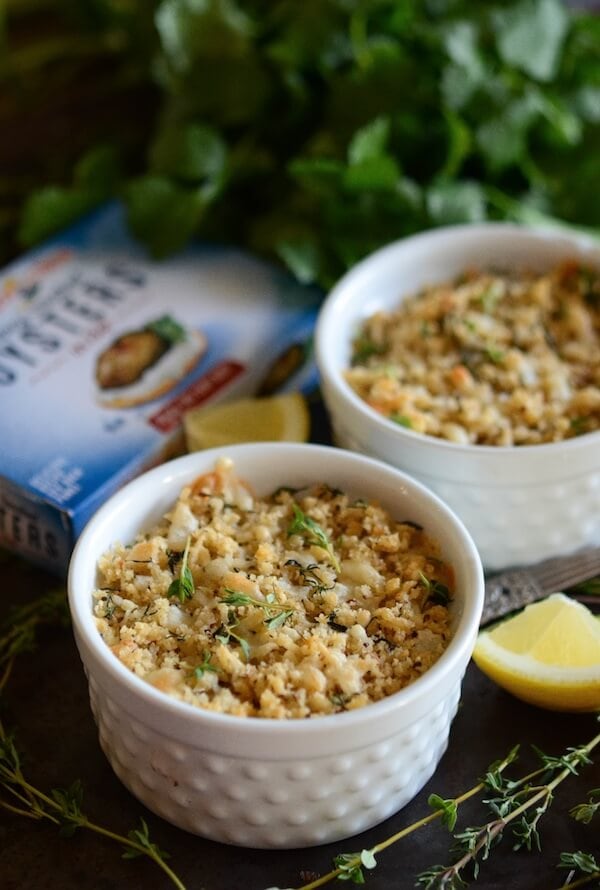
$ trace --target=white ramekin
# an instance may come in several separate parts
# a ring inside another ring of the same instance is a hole
[[[442,228],[397,241],[366,258],[341,279],[325,300],[317,322],[315,345],[324,399],[331,417],[335,441],[343,447],[377,457],[407,472],[435,491],[461,517],[474,539],[487,570],[534,563],[551,556],[572,552],[587,545],[600,544],[600,431],[557,443],[519,447],[466,446],[419,434],[393,423],[369,407],[352,389],[343,376],[351,360],[352,343],[363,321],[377,310],[389,310],[427,284],[449,280],[469,267],[546,269],[566,258],[576,258],[600,268],[600,245],[583,237],[507,224],[480,224]]]
[[[407,803],[432,775],[447,744],[449,728],[459,700],[461,681],[473,648],[483,604],[483,573],[477,550],[462,523],[436,496],[397,470],[363,456],[324,446],[272,443],[259,443],[191,454],[151,470],[114,495],[91,520],[81,536],[72,557],[68,581],[69,599],[76,640],[89,682],[91,704],[99,730],[100,743],[119,779],[151,810],[182,829],[219,841],[258,848],[284,848],[321,844],[356,834],[383,820]],[[116,541],[130,542],[138,531],[148,528],[170,507],[182,486],[213,466],[220,453],[232,457],[239,473],[260,495],[285,484],[297,487],[321,480],[358,496],[379,500],[397,518],[419,522],[441,544],[444,557],[455,567],[457,593],[453,602],[453,638],[439,661],[412,685],[386,699],[356,711],[298,721],[235,717],[201,710],[169,697],[134,675],[113,654],[99,635],[91,610],[98,558]]]

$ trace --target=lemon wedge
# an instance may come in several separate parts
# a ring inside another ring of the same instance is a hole
[[[586,607],[561,593],[555,593],[544,600],[526,607],[524,611],[486,631],[479,632],[473,655],[474,661],[483,672],[502,687],[524,701],[551,710],[572,712],[600,710],[600,623]]]
[[[310,428],[309,413],[305,399],[300,393],[287,393],[282,395],[260,398],[246,398],[191,410],[183,417],[187,448],[191,451],[246,442],[267,441],[293,441],[302,442],[308,439]]]

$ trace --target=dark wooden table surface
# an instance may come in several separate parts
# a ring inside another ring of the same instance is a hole
[[[150,813],[118,782],[100,748],[88,702],[86,682],[70,629],[50,629],[43,634],[37,651],[20,656],[0,700],[4,727],[14,732],[28,779],[44,790],[67,786],[79,778],[85,789],[83,809],[90,819],[125,835],[145,817],[152,839],[171,854],[169,862],[189,890],[263,890],[268,887],[297,887],[317,874],[329,871],[334,854],[367,848],[428,813],[427,796],[434,791],[444,797],[454,797],[475,784],[490,762],[503,757],[517,742],[523,747],[514,776],[526,773],[535,764],[531,743],[554,755],[591,739],[600,728],[595,716],[552,713],[527,706],[500,690],[471,664],[465,678],[460,708],[451,729],[449,747],[432,781],[404,810],[365,834],[331,846],[276,852],[227,847],[180,831]],[[167,890],[173,885],[149,860],[123,860],[119,846],[88,831],[78,831],[73,838],[61,838],[54,826],[0,811],[0,890],[120,890],[140,888]],[[558,788],[553,806],[541,822],[542,852],[514,852],[508,835],[482,866],[476,886],[490,890],[512,888],[524,890],[551,890],[562,885],[566,871],[557,869],[560,851],[584,850],[600,857],[600,835],[598,818],[586,826],[568,817],[568,808],[584,800],[588,790],[600,787],[600,758]],[[407,890],[414,887],[416,874],[435,863],[449,863],[449,834],[438,824],[431,825],[378,855],[378,867],[366,877],[370,890]],[[55,579],[17,559],[12,557],[0,563],[0,622],[13,604],[23,603],[58,585]],[[457,827],[484,822],[484,808],[476,800],[467,805]],[[333,882],[332,887],[354,886]]]

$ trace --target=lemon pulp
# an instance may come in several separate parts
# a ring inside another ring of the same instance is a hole
[[[587,608],[561,593],[556,593],[544,600],[526,607],[524,611],[486,631],[480,631],[472,657],[479,668],[502,687],[528,703],[553,710],[568,711],[589,711],[600,710],[600,623]]]
[[[191,451],[245,442],[268,441],[304,441],[308,439],[310,427],[309,414],[305,399],[300,393],[287,393],[282,395],[260,398],[245,398],[192,410],[184,416],[184,426],[187,448]]]

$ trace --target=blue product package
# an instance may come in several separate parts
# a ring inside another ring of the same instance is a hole
[[[249,395],[266,395],[291,389],[309,392],[317,387],[317,373],[312,357],[312,335],[321,293],[303,286],[279,269],[239,249],[220,245],[197,244],[169,259],[153,262],[127,232],[122,206],[112,203],[86,218],[76,226],[12,263],[0,276],[0,543],[58,574],[64,574],[76,539],[93,512],[119,487],[140,472],[182,450],[182,418],[186,411],[207,403]]]

